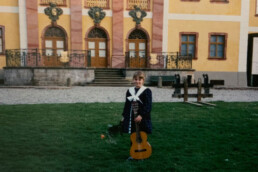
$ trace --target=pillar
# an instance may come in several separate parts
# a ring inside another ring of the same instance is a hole
[[[70,4],[71,14],[70,13],[71,19],[71,38],[70,36],[71,44],[71,49],[74,50],[82,50],[82,42],[83,38],[82,33],[82,0],[70,0]]]
[[[26,46],[30,49],[33,48],[39,48],[39,44],[38,21],[38,1],[34,0],[26,0],[26,12],[27,30],[27,40],[28,46]]]
[[[162,41],[163,35],[163,19],[164,1],[162,0],[153,0],[153,19],[152,30],[153,28],[152,35],[152,52],[154,53],[158,52],[162,52],[162,45],[163,39]]]
[[[121,68],[125,67],[125,56],[123,50],[124,41],[123,36],[123,15],[124,1],[120,0],[113,0],[112,3],[113,8],[112,27],[113,32],[112,35],[113,42],[112,51],[112,67],[115,68]]]

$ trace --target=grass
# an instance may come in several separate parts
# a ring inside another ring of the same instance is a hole
[[[149,159],[142,161],[125,161],[129,155],[130,141],[128,134],[109,136],[107,134],[108,124],[117,124],[121,118],[121,114],[123,107],[123,103],[61,104],[27,105],[0,105],[0,172],[10,171],[14,172],[19,171],[119,171],[232,171],[257,171],[258,167],[258,102],[248,103],[235,103],[215,102],[218,107],[197,107],[181,103],[154,103],[152,112],[153,130],[153,134],[149,135],[148,139],[153,149],[153,154]],[[100,134],[106,134],[105,140],[100,138]]]

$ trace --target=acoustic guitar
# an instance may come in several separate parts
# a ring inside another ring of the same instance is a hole
[[[152,153],[152,149],[151,145],[147,142],[147,135],[145,132],[141,131],[138,123],[135,123],[136,127],[136,132],[132,133],[130,137],[132,144],[130,150],[130,155],[132,158],[137,160],[149,158],[150,157]],[[138,115],[138,108],[139,110],[138,102],[134,101],[132,103],[132,109],[134,114],[134,118],[136,118]]]

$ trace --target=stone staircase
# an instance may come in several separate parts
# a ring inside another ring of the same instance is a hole
[[[104,86],[121,87],[128,87],[132,86],[132,82],[129,80],[125,79],[123,72],[121,69],[96,69],[95,72],[95,78],[92,83],[86,84],[89,86]]]

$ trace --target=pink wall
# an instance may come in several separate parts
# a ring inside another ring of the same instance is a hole
[[[83,49],[82,44],[82,38],[83,40],[82,31],[82,0],[70,0],[71,12],[71,45],[71,49],[75,50],[79,50]]]
[[[123,1],[121,0],[113,0],[113,19],[112,23],[113,31],[113,37],[112,62],[112,67],[115,68],[121,68],[125,67],[125,56],[123,52],[123,41],[124,43],[123,36]]]
[[[39,48],[39,39],[38,34],[39,36],[38,29],[38,1],[34,0],[26,0],[26,8],[27,26],[27,34],[28,48]]]
[[[163,15],[164,1],[162,0],[153,0],[153,24],[152,29],[153,27],[152,36],[152,52],[161,52],[162,50],[162,44],[163,26]]]

